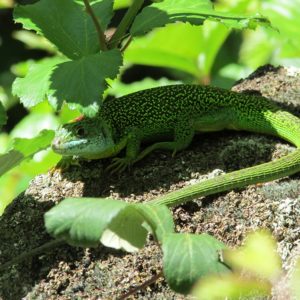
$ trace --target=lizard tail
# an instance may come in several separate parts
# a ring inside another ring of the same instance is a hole
[[[246,128],[244,129],[252,131],[268,133],[282,138],[294,144],[297,148],[295,151],[282,158],[255,166],[232,172],[209,179],[194,185],[185,187],[177,191],[170,192],[147,203],[151,205],[160,205],[175,206],[186,202],[196,198],[243,187],[252,184],[266,182],[294,174],[300,171],[300,119],[287,112],[278,110],[277,112],[270,112],[264,116],[264,121],[260,122],[259,127],[255,126]]]

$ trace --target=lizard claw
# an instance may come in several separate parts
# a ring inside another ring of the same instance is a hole
[[[111,164],[104,170],[112,174],[117,173],[122,173],[127,167],[129,168],[133,161],[125,157],[122,158],[115,158],[113,159]]]

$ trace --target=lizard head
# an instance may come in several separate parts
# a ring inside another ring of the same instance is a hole
[[[115,144],[112,137],[112,132],[105,122],[102,121],[97,118],[81,118],[75,120],[75,122],[68,123],[59,128],[56,132],[55,137],[52,143],[52,147],[53,151],[64,156],[77,156],[89,159],[98,159],[112,156],[114,150]]]

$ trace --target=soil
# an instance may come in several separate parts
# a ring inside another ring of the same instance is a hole
[[[134,166],[131,170],[120,175],[108,176],[103,170],[111,160],[81,162],[79,166],[72,166],[63,173],[58,170],[37,176],[26,191],[12,202],[0,219],[0,263],[7,262],[21,253],[39,246],[51,240],[44,227],[43,214],[65,197],[105,197],[110,196],[130,202],[145,202],[169,191],[176,190],[205,178],[268,161],[285,155],[294,150],[292,146],[277,138],[248,133],[226,131],[222,132],[198,135],[189,148],[172,157],[168,152],[156,151]],[[64,244],[13,266],[2,272],[0,279],[0,298],[4,300],[31,299],[117,299],[130,290],[142,284],[160,272],[162,267],[162,255],[160,249],[150,237],[146,247],[133,255],[100,246],[94,249],[84,249],[72,247]],[[298,174],[290,177],[263,184],[252,185],[245,188],[199,199],[172,209],[177,232],[208,233],[232,247],[240,246],[248,233],[259,228],[266,228],[270,230],[278,242],[278,251],[283,260],[285,269],[288,273],[300,253],[300,178]],[[239,92],[258,93],[274,100],[282,107],[300,116],[300,73],[295,70],[269,66],[265,66],[238,83],[233,89]],[[160,278],[145,289],[137,292],[129,299],[188,299],[169,289],[164,279]],[[272,299],[282,299],[285,290],[283,281],[281,286],[274,290]]]

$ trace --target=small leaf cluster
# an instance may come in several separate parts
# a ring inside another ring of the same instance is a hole
[[[299,280],[300,282],[300,262],[299,258],[294,261],[294,266],[287,275],[283,270],[281,259],[276,250],[277,246],[276,242],[270,233],[265,230],[260,230],[249,234],[243,246],[237,249],[231,250],[227,249],[223,251],[222,256],[224,262],[233,269],[231,273],[224,274],[220,277],[214,275],[208,276],[197,283],[192,292],[197,299],[209,300],[222,299],[264,299],[273,296],[277,298],[286,297],[293,299],[298,299],[300,295]],[[279,294],[281,290],[283,295]]]
[[[163,267],[164,275],[170,287],[177,292],[187,294],[198,280],[208,274],[221,274],[229,272],[229,268],[219,260],[219,251],[225,249],[225,245],[208,234],[197,235],[184,233],[175,233],[172,215],[167,207],[161,205],[157,206],[144,204],[129,204],[123,201],[107,198],[67,198],[45,214],[45,223],[47,231],[56,238],[64,238],[70,245],[86,247],[96,247],[100,242],[105,246],[117,249],[123,249],[130,252],[138,250],[145,245],[148,233],[152,234],[161,247],[163,254]]]

